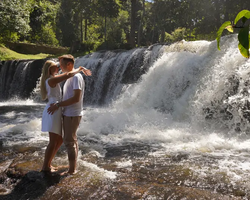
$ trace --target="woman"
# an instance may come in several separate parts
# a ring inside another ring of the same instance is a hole
[[[62,96],[61,89],[59,83],[73,76],[81,71],[85,72],[86,68],[80,67],[72,72],[68,73],[65,73],[58,75],[57,74],[59,70],[59,66],[54,62],[49,60],[45,62],[42,71],[42,75],[40,83],[40,91],[42,99],[44,100],[48,99],[48,103],[44,109],[42,119],[42,132],[49,132],[49,143],[47,147],[45,152],[45,156],[43,166],[41,171],[46,172],[51,172],[57,170],[51,166],[51,162],[63,142],[62,135],[61,109],[58,109],[53,115],[47,114],[47,110],[50,105],[51,104],[61,100]]]

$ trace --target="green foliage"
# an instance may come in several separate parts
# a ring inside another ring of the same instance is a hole
[[[219,47],[220,41],[220,40],[223,30],[226,29],[230,31],[230,32],[234,32],[234,29],[238,29],[239,28],[240,30],[238,34],[238,40],[239,42],[238,47],[240,51],[240,52],[244,57],[249,58],[249,51],[250,43],[249,45],[250,40],[249,31],[249,24],[246,25],[247,20],[250,19],[250,11],[246,10],[242,10],[242,11],[238,13],[234,21],[234,24],[230,24],[232,23],[229,21],[224,22],[219,29],[217,33],[217,47],[220,51],[220,45]],[[241,19],[241,26],[237,26],[237,24]]]
[[[164,42],[170,42],[170,43],[174,41],[174,39],[172,35],[166,32],[165,31],[165,35]]]
[[[95,22],[97,23],[89,25],[88,28],[88,41],[93,42],[97,41],[102,42],[104,41],[103,36],[103,30],[101,25],[102,21],[101,19],[98,21]]]
[[[185,39],[185,35],[187,35],[187,31],[186,28],[178,28],[173,31],[175,32],[172,32],[172,34],[174,41],[180,41],[184,39]]]
[[[242,10],[250,7],[250,1],[242,0],[235,1],[231,0],[222,1],[220,0],[184,0],[179,1],[167,0],[157,0],[153,1],[141,0],[34,0],[0,0],[0,41],[24,41],[43,44],[67,46],[77,52],[82,49],[88,51],[99,49],[131,48],[136,46],[147,46],[159,42],[175,42],[183,39],[188,40],[201,40],[199,39],[213,40],[217,31],[217,40],[219,49],[220,38],[225,28],[230,32],[234,32],[239,29],[239,49],[244,56],[249,56],[249,40],[247,28],[243,30],[249,20],[250,14],[248,10]],[[236,16],[233,24],[230,22]],[[225,20],[227,23],[220,27]]]
[[[88,7],[92,4],[84,4],[89,2],[85,0],[61,0],[61,3],[58,14],[58,21],[57,26],[60,31],[58,33],[58,37],[60,37],[60,41],[61,45],[70,47],[75,42],[80,40],[80,31],[79,26],[81,18],[80,19],[80,15],[83,11],[85,7],[87,13]]]
[[[97,44],[94,42],[86,41],[82,43],[81,46],[81,51],[84,52],[90,52],[94,50],[96,50],[97,46],[94,46]]]
[[[220,51],[220,45],[219,47],[220,41],[220,39],[222,34],[224,30],[225,29],[227,29],[225,28],[231,25],[231,22],[229,21],[227,21],[223,23],[219,29],[217,33],[217,47]]]
[[[49,24],[44,25],[46,26],[42,26],[40,42],[41,40],[43,44],[46,44],[54,46],[58,46],[59,43],[57,39],[56,40],[56,35],[52,28],[53,27]]]
[[[124,23],[126,23],[128,19],[127,19],[128,17],[127,12],[123,11],[124,12],[120,12],[119,16],[117,18],[107,19],[107,28],[106,26],[107,37],[106,41],[104,40],[102,31],[101,34],[99,38],[100,43],[101,42],[97,49],[99,50],[104,49],[118,49],[123,47],[126,42],[126,36]],[[101,41],[100,39],[101,37]]]
[[[241,18],[242,20],[242,22],[245,23],[247,18],[248,20],[250,17],[250,12],[247,10],[242,10],[242,11],[238,13],[234,21],[235,26]]]
[[[170,34],[166,32],[165,35],[164,43],[165,42],[175,42],[180,41],[186,38],[187,32],[186,28],[178,28],[176,29]]]
[[[1,24],[0,29],[0,35],[4,41],[17,41],[20,36],[25,35],[29,32],[30,28],[29,23],[29,6],[26,0],[1,0],[0,3],[0,20]]]
[[[51,2],[44,0],[32,0],[34,1],[33,5],[34,5],[32,10],[30,14],[30,25],[32,29],[32,30],[29,34],[29,35],[28,39],[33,43],[39,43],[53,45],[58,45],[58,41],[56,38],[55,29],[56,31],[56,18],[58,7],[59,9],[59,4],[52,4]]]
[[[95,5],[98,13],[101,17],[105,17],[114,18],[118,16],[119,14],[119,4],[114,0],[104,0],[106,1],[101,0],[97,0]]]
[[[249,26],[242,28],[239,33],[238,36],[239,45],[238,46],[241,53],[244,57],[249,58]]]

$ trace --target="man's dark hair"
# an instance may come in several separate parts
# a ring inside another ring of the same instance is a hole
[[[63,55],[57,58],[60,60],[58,61],[62,60],[62,62],[66,65],[68,64],[66,63],[72,62],[70,63],[74,64],[74,57],[72,55],[68,54],[67,55]]]

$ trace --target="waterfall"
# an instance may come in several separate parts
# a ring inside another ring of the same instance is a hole
[[[164,124],[165,119],[170,117],[175,121],[188,122],[194,126],[205,128],[219,129],[234,134],[237,132],[248,132],[250,119],[249,86],[250,64],[249,59],[244,58],[240,53],[238,47],[238,41],[236,35],[223,37],[221,43],[221,51],[217,50],[216,41],[199,41],[191,42],[183,41],[170,45],[162,47],[165,51],[156,61],[152,63],[148,71],[141,76],[139,81],[125,86],[122,92],[113,104],[113,108],[121,113],[125,113],[129,116],[125,119],[124,124],[128,121],[137,121],[138,118],[145,118],[140,126],[146,126],[145,122],[150,124],[150,126],[162,124],[162,129],[166,128]],[[117,126],[113,123],[110,127]],[[161,117],[160,113],[164,114]]]
[[[137,82],[141,75],[145,73],[156,59],[163,53],[162,45],[155,45],[148,48],[139,48],[128,51],[116,50],[118,51],[104,51],[92,53],[82,57],[76,58],[75,67],[83,66],[92,70],[93,77],[84,77],[86,82],[85,98],[84,101],[86,104],[99,105],[107,104],[113,101],[121,92],[124,85]],[[41,75],[41,70],[46,59],[42,60],[18,60],[2,62],[0,66],[0,100],[7,100],[15,97],[19,99],[23,99],[32,98],[39,99],[39,79]],[[37,97],[32,94],[37,93]]]
[[[141,48],[133,49],[129,51],[123,51],[111,52],[113,51],[98,52],[82,57],[76,59],[75,67],[83,66],[91,70],[93,75],[92,77],[86,77],[85,103],[94,105],[98,105],[107,104],[115,100],[119,95],[124,87],[125,86],[137,82],[140,78],[142,74],[146,73],[153,62],[157,60],[157,58],[161,56],[164,50],[164,46],[160,45],[155,45],[149,48]]]
[[[128,198],[133,197],[147,199],[160,199],[164,197],[182,198],[198,196],[216,199],[235,198],[250,199],[250,187],[249,183],[250,159],[249,155],[250,147],[250,104],[249,100],[250,92],[250,60],[243,57],[239,52],[237,35],[232,35],[221,38],[221,51],[218,50],[216,41],[182,41],[172,44],[137,48],[129,50],[101,51],[75,58],[75,68],[83,66],[91,70],[93,75],[89,77],[83,76],[86,82],[83,114],[77,134],[79,147],[78,166],[78,174],[60,179],[60,183],[37,191],[44,195],[40,198],[48,198],[55,194],[60,198],[78,198],[86,192],[90,199],[105,195],[110,199],[119,199],[124,188],[116,188],[117,184],[123,187],[125,179],[129,192],[125,191]],[[45,102],[39,102],[39,82],[42,67],[45,60],[17,60],[0,62],[0,144],[3,169],[1,175],[1,191],[8,193],[5,198],[18,196],[21,188],[23,197],[32,194],[23,189],[24,182],[29,178],[30,186],[34,185],[33,175],[42,161],[45,149],[49,139],[48,133],[41,132],[41,123]],[[57,167],[68,163],[64,144],[52,162]],[[65,189],[69,180],[78,183],[88,182],[91,190],[81,189],[87,187],[77,187],[74,191],[69,187],[67,191],[73,191],[69,194]],[[39,177],[37,187],[41,185],[39,180],[46,180],[38,173]],[[107,179],[107,174],[111,174],[114,179]],[[21,180],[19,174],[24,174],[29,171]],[[135,184],[146,188],[134,188]]]
[[[193,41],[189,42],[185,41],[181,41],[170,45],[154,45],[147,48],[143,47],[130,50],[102,51],[93,53],[80,57],[76,58],[75,67],[83,66],[91,70],[93,75],[90,77],[85,77],[86,84],[84,105],[111,105],[120,109],[130,109],[132,108],[138,112],[152,109],[161,113],[169,113],[174,120],[187,120],[194,123],[208,124],[218,128],[229,128],[235,131],[245,131],[249,129],[250,114],[249,91],[249,60],[244,58],[239,52],[237,44],[237,37],[233,35],[231,36],[223,37],[221,41],[221,51],[217,51],[216,41]],[[7,100],[14,97],[21,99],[33,98],[32,91],[38,93],[39,88],[36,88],[41,72],[42,66],[46,60],[27,60],[15,61],[10,61],[2,62],[0,66],[0,100]]]
[[[0,69],[0,100],[7,100],[11,98],[17,98],[24,99],[30,97],[31,94],[37,83],[37,79],[39,78],[41,74],[41,70],[45,60],[12,60],[14,61],[10,61],[2,62]]]

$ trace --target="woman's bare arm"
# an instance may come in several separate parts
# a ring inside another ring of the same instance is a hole
[[[73,76],[81,71],[85,70],[84,69],[83,67],[79,67],[79,68],[67,73],[62,73],[64,74],[57,75],[49,79],[48,82],[49,86],[53,88],[53,87],[57,86],[55,85],[61,82],[68,79],[68,78],[73,77]]]

